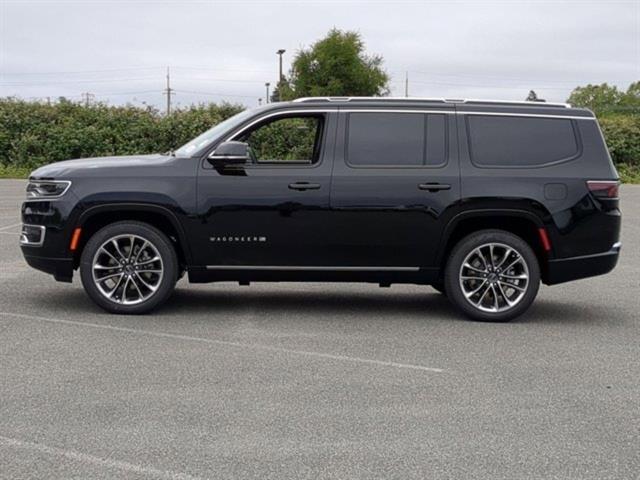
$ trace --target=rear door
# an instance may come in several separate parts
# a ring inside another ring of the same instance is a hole
[[[442,229],[440,218],[447,207],[459,199],[460,191],[455,114],[454,106],[447,105],[443,108],[431,110],[354,109],[340,110],[336,151],[330,201],[332,210],[334,251],[342,265],[378,267],[385,270],[412,270],[433,265]]]

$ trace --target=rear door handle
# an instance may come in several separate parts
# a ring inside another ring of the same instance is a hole
[[[296,182],[288,185],[288,188],[294,190],[300,191],[311,190],[317,190],[321,188],[321,185],[316,183],[300,182]]]
[[[430,183],[423,183],[418,185],[419,190],[425,190],[430,192],[434,192],[442,190],[448,190],[452,189],[450,184]]]

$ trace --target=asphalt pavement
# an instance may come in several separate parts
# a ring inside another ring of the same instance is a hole
[[[542,286],[537,300],[525,316],[509,324],[477,323],[461,318],[444,297],[428,287],[396,285],[386,289],[361,284],[253,284],[247,288],[230,283],[191,285],[181,279],[175,294],[159,312],[145,316],[112,316],[98,309],[84,294],[78,276],[68,285],[27,267],[18,248],[19,210],[24,194],[24,181],[4,180],[0,182],[0,478],[7,479],[403,479],[637,479],[640,468],[640,186],[622,187],[623,245],[620,263],[612,274],[552,287]]]

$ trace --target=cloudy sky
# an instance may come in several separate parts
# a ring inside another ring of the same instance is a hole
[[[564,101],[575,85],[606,82],[623,87],[640,78],[640,0],[562,1],[401,1],[296,1],[86,0],[66,1],[0,0],[0,96],[15,95],[25,98],[68,97],[79,100],[85,91],[94,95],[96,100],[120,103],[163,105],[166,69],[170,65],[172,86],[177,91],[174,100],[179,104],[226,100],[254,106],[265,93],[264,83],[277,81],[277,49],[285,48],[285,69],[295,52],[321,38],[331,27],[360,31],[369,52],[383,55],[385,68],[392,77],[391,94],[404,95],[404,74],[408,71],[411,96],[523,99],[531,88],[549,101]]]

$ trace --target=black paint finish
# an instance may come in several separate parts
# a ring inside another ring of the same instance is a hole
[[[261,109],[217,137],[191,157],[152,155],[75,160],[48,165],[33,172],[32,179],[71,180],[71,189],[59,199],[26,201],[22,208],[23,223],[47,226],[43,247],[21,247],[29,265],[55,275],[58,280],[70,281],[80,253],[68,250],[73,229],[83,227],[80,250],[91,233],[111,220],[134,218],[154,224],[172,238],[192,282],[226,280],[298,280],[432,283],[437,280],[450,246],[464,230],[500,224],[504,229],[533,232],[527,239],[537,251],[545,282],[550,284],[605,273],[615,266],[619,248],[620,214],[617,201],[594,198],[587,188],[586,180],[618,180],[593,114],[586,110],[537,105],[389,100],[313,101],[274,104]],[[481,167],[471,161],[466,118],[479,114],[569,117],[579,142],[579,155],[566,161],[533,168]],[[372,166],[348,164],[347,151],[349,114],[388,111],[441,113],[446,119],[446,163],[437,165],[393,166],[393,158],[386,164]],[[248,165],[215,169],[206,158],[222,141],[235,140],[246,127],[264,119],[307,112],[325,117],[318,160],[314,165]],[[542,250],[537,229],[546,228],[552,247],[550,252]]]

